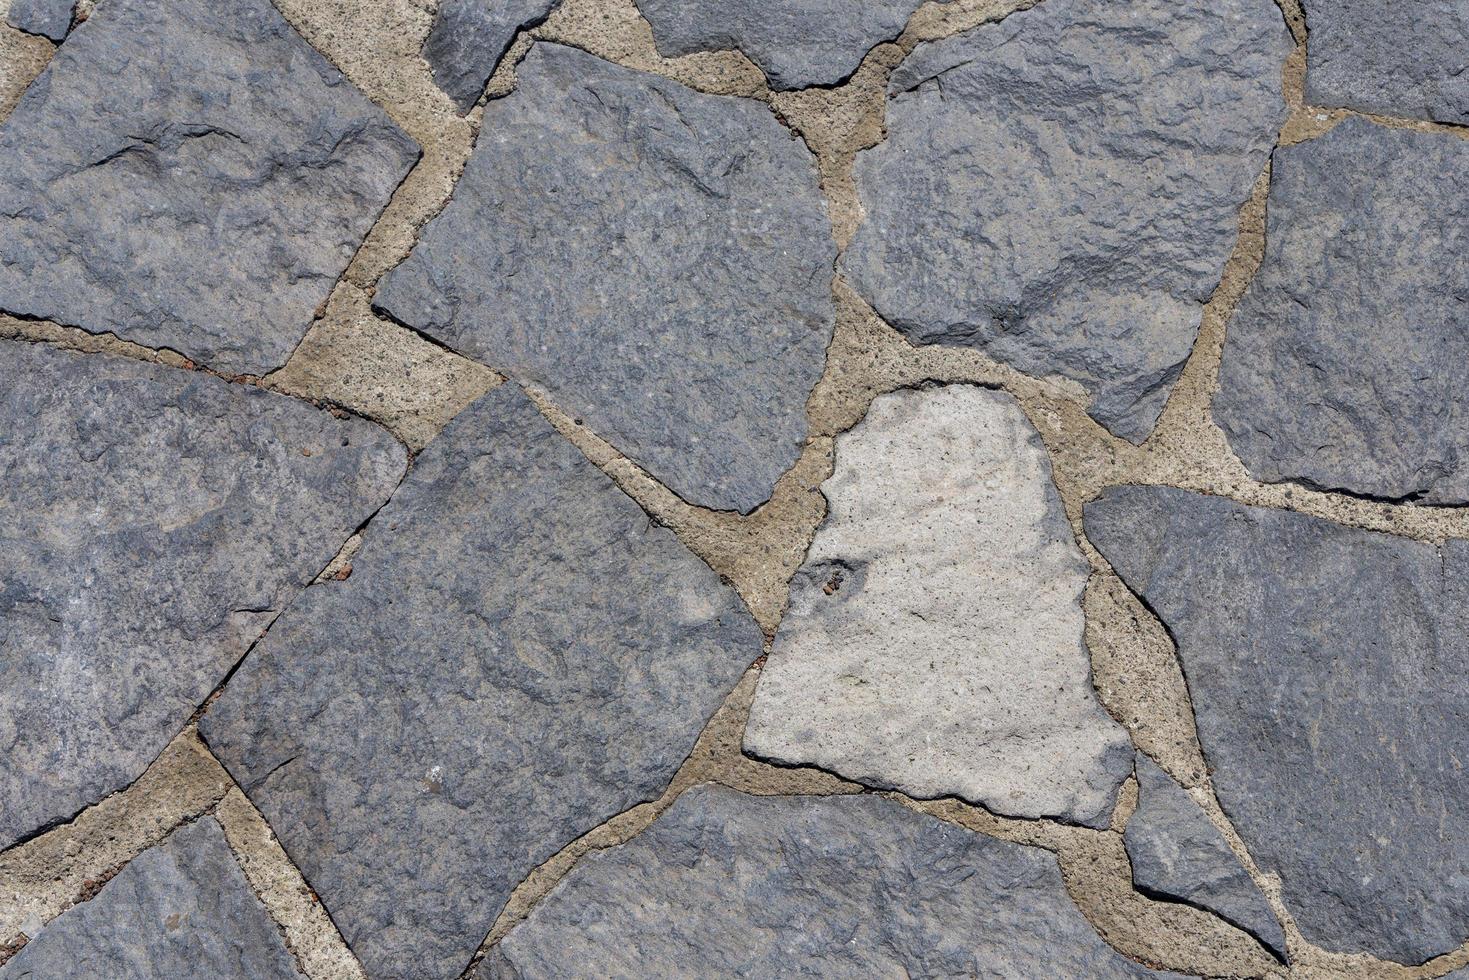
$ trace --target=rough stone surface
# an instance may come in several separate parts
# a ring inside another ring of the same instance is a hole
[[[922,0],[705,0],[638,0],[638,7],[651,24],[658,51],[667,58],[705,51],[738,49],[760,67],[775,90],[790,90],[841,83],[854,73],[871,47],[897,37]]]
[[[1169,897],[1212,911],[1255,936],[1283,960],[1286,948],[1284,934],[1265,898],[1228,846],[1227,842],[1185,790],[1152,761],[1139,752],[1136,769],[1139,786],[1139,806],[1126,827],[1124,838],[1135,885],[1150,893]]]
[[[1309,35],[1305,96],[1309,104],[1465,125],[1469,123],[1469,0],[1303,0]]]
[[[435,81],[463,113],[478,103],[489,79],[518,32],[545,19],[561,0],[444,0],[439,5],[434,25],[423,47],[423,56],[431,67]]]
[[[284,605],[326,565],[356,528],[385,500],[404,470],[405,450],[382,429],[361,420],[342,420],[295,400],[210,376],[101,355],[82,355],[8,341],[0,347],[0,537],[5,557],[0,572],[0,848],[123,788],[137,778]]]
[[[1285,116],[1280,70],[1292,45],[1279,10],[1271,0],[1050,0],[950,39],[922,44],[892,75],[886,141],[858,155],[855,174],[866,216],[842,262],[843,273],[880,314],[917,344],[971,345],[1034,376],[1060,375],[1080,383],[1091,396],[1090,414],[1115,433],[1137,443],[1149,433],[1193,344],[1202,312],[1236,240],[1238,216]]]
[[[18,30],[46,37],[53,41],[59,42],[65,38],[71,26],[75,4],[75,0],[10,0],[6,23]]]
[[[426,448],[400,491],[368,527],[350,579],[315,586],[279,621],[201,722],[203,736],[272,826],[372,976],[451,977],[465,967],[514,885],[563,846],[616,814],[660,794],[717,706],[761,650],[761,633],[732,590],[559,436],[513,383],[482,397]]]
[[[176,830],[165,842],[132,860],[89,901],[83,902],[50,923],[0,970],[3,980],[58,980],[85,977],[131,980],[196,977],[223,980],[297,980],[302,976],[276,927],[250,888],[217,823],[211,816]]]
[[[1443,503],[1469,502],[1469,407],[1463,397],[1469,378],[1469,143],[1452,137],[1386,128],[1351,118],[1321,138],[1277,150],[1272,170],[1265,260],[1229,326],[1213,414],[1253,477],[1267,481],[1289,480],[1376,497]]]
[[[484,979],[607,976],[878,977],[1039,976],[1100,978],[1165,976],[1122,957],[1105,944],[1068,898],[1053,856],[1041,850],[993,839],[908,810],[882,797],[753,797],[708,784],[686,792],[652,827],[625,845],[588,856],[496,947],[480,972]]]
[[[1306,939],[1332,950],[1364,950],[1399,962],[1418,963],[1461,944],[1469,934],[1469,844],[1456,817],[1469,807],[1460,761],[1469,757],[1469,656],[1464,610],[1469,602],[1469,545],[1454,539],[1443,547],[1163,487],[1124,487],[1108,491],[1085,508],[1085,531],[1129,586],[1161,617],[1176,639],[1218,799],[1257,863],[1281,876],[1284,899]]]
[[[835,249],[810,152],[759,101],[702,94],[660,77],[623,68],[573,49],[541,43],[518,66],[518,90],[487,108],[482,136],[447,209],[426,228],[411,256],[385,279],[375,299],[382,310],[458,350],[547,390],[554,401],[691,503],[746,512],[767,499],[778,476],[793,464],[805,435],[804,401],[822,370],[834,319],[830,288]]]
[[[414,143],[290,28],[268,0],[210,3],[203,0],[107,0],[70,37],[0,130],[0,310],[118,335],[150,347],[168,347],[225,372],[260,374],[283,364],[395,188],[419,155]]]
[[[1080,598],[1089,575],[1050,478],[1050,465],[1039,437],[1010,395],[962,385],[888,394],[874,401],[864,422],[838,439],[834,474],[821,486],[831,506],[792,585],[790,605],[758,686],[745,739],[746,750],[784,762],[816,764],[854,780],[926,798],[957,795],[1009,816],[1054,816],[1099,827],[1108,824],[1117,786],[1132,770],[1132,749],[1125,731],[1100,707],[1091,684]]]

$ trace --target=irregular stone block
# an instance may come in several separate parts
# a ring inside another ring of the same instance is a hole
[[[262,374],[283,364],[395,189],[419,155],[415,143],[295,32],[267,0],[109,0],[75,30],[0,129],[0,310],[121,336],[147,346],[171,348],[223,372]]]
[[[452,977],[465,968],[514,886],[559,849],[613,816],[661,794],[716,708],[761,650],[762,635],[732,590],[553,430],[513,382],[484,395],[420,454],[405,484],[370,524],[350,578],[313,587],[281,618],[200,723],[208,743],[267,819],[371,975],[401,978]]]
[[[763,977],[1018,976],[1109,978],[1167,976],[1126,959],[1105,944],[1068,898],[1054,858],[1044,851],[991,838],[934,819],[877,796],[753,797],[708,784],[688,791],[648,829],[626,844],[588,855],[496,946],[479,971],[482,978],[645,976]]]
[[[64,39],[70,29],[74,12],[75,0],[11,0],[6,21],[11,27],[24,32],[43,36],[58,43]]]
[[[1276,150],[1272,171],[1265,258],[1228,328],[1213,415],[1253,477],[1266,481],[1294,480],[1309,486],[1426,503],[1469,503],[1469,317],[1469,143],[1449,136],[1392,129],[1351,118],[1321,138]]]
[[[435,80],[463,114],[478,102],[497,66],[519,31],[543,21],[559,4],[560,0],[444,0],[439,5],[435,21],[423,48],[423,56],[430,66]]]
[[[1461,125],[1469,124],[1469,0],[1302,0],[1309,34],[1304,96],[1311,105],[1350,108],[1366,112],[1423,119]]]
[[[859,154],[854,171],[866,217],[840,264],[847,278],[883,317],[915,343],[972,346],[1031,375],[1068,377],[1087,389],[1092,416],[1120,436],[1139,443],[1151,429],[1194,342],[1204,303],[1214,291],[1237,237],[1238,217],[1287,113],[1281,91],[1281,67],[1293,44],[1272,0],[1049,0],[947,40],[921,44],[891,78],[886,141]]]
[[[6,554],[0,576],[0,849],[74,813],[136,779],[284,606],[329,563],[355,529],[382,504],[403,473],[406,451],[383,430],[365,421],[336,418],[301,401],[212,377],[104,355],[83,355],[8,341],[0,349],[0,536]]]
[[[410,257],[386,277],[375,298],[380,309],[446,344],[548,391],[554,400],[684,498],[699,505],[748,512],[768,498],[778,477],[794,463],[805,436],[804,402],[823,369],[834,320],[830,286],[835,249],[811,154],[756,100],[701,94],[664,78],[623,68],[570,48],[538,43],[518,68],[518,89],[486,108],[484,132],[449,205],[425,230]]]
[[[1085,505],[1085,532],[1125,581],[1159,615],[1176,640],[1196,713],[1199,737],[1220,804],[1260,867],[1281,877],[1284,899],[1306,938],[1330,950],[1360,951],[1415,965],[1469,938],[1469,842],[1453,815],[1469,810],[1469,791],[1458,762],[1469,757],[1469,657],[1464,610],[1469,603],[1469,546],[1455,539],[1443,547],[1346,527],[1292,512],[1249,507],[1224,499],[1162,487],[1121,487]]]
[[[251,889],[213,816],[175,830],[164,842],[133,859],[93,897],[57,917],[0,969],[3,980],[43,980],[86,977],[113,980],[154,980],[193,977],[223,980],[298,980],[303,976],[283,941],[281,933]]]
[[[921,797],[958,796],[1012,817],[1053,817],[1106,827],[1119,783],[1132,771],[1133,750],[1125,731],[1100,707],[1091,683],[1080,599],[1089,575],[1056,492],[1043,444],[1013,398],[1003,393],[960,385],[924,391],[902,391],[877,398],[862,423],[837,439],[834,474],[821,486],[830,508],[792,585],[789,607],[758,685],[745,738],[746,750],[786,763],[818,765],[851,779]]]
[[[1134,884],[1143,891],[1173,899],[1213,912],[1256,937],[1278,957],[1285,959],[1285,936],[1266,899],[1236,858],[1222,835],[1184,789],[1151,760],[1138,753],[1136,770],[1139,786],[1139,806],[1125,828],[1124,843],[1132,868]]]
[[[877,44],[896,38],[923,0],[866,0],[857,4],[845,0],[638,0],[638,7],[650,23],[659,53],[668,58],[706,51],[739,49],[765,73],[772,89],[789,90],[842,83],[854,73],[867,53]]]

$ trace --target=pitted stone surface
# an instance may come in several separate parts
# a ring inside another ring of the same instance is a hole
[[[435,81],[462,113],[474,106],[484,92],[487,83],[518,32],[544,20],[561,0],[444,0],[439,5],[434,25],[424,45],[423,56],[431,67]]]
[[[789,609],[758,685],[745,738],[746,750],[783,762],[816,764],[858,781],[924,798],[957,795],[1000,813],[1025,817],[1052,816],[1096,826],[1107,825],[1118,785],[1133,769],[1129,737],[1098,704],[1091,682],[1080,597],[1090,574],[1064,514],[1040,438],[1009,394],[960,385],[892,393],[875,400],[863,422],[837,440],[834,474],[821,486],[831,506],[792,585]]]
[[[916,343],[973,346],[1034,376],[1060,375],[1080,383],[1091,397],[1089,412],[1112,432],[1138,443],[1149,433],[1191,348],[1207,301],[1236,242],[1238,216],[1287,112],[1281,94],[1281,67],[1293,44],[1272,0],[1048,0],[1043,4],[949,39],[920,45],[891,78],[886,141],[858,155],[855,174],[866,216],[841,264],[845,275],[882,316]]]
[[[1469,123],[1469,0],[1302,0],[1309,34],[1305,96],[1309,104],[1465,125]]]
[[[787,90],[839,84],[854,73],[869,50],[880,43],[896,38],[922,0],[677,0],[638,0],[638,7],[650,23],[659,54],[670,57],[715,50],[739,49],[764,71],[772,89]]]
[[[1023,976],[1108,978],[1175,976],[1146,969],[1110,949],[1071,903],[1052,855],[955,827],[876,796],[753,797],[708,784],[689,790],[647,830],[626,844],[587,856],[492,952],[479,973],[486,980],[620,976],[754,977]]]
[[[215,819],[207,816],[172,833],[165,842],[132,860],[90,900],[81,903],[57,918],[0,969],[2,980],[60,980],[86,977],[113,980],[161,980],[165,978],[210,978],[214,980],[299,980],[301,975],[277,928],[249,886]]]
[[[1139,787],[1139,806],[1125,828],[1124,839],[1136,886],[1150,893],[1169,897],[1212,911],[1255,936],[1283,960],[1286,948],[1284,934],[1265,898],[1230,849],[1228,843],[1186,791],[1151,760],[1138,753],[1136,771]]]
[[[1109,491],[1085,507],[1085,532],[1125,581],[1161,618],[1175,638],[1195,709],[1200,740],[1219,801],[1258,865],[1282,878],[1283,897],[1306,938],[1328,949],[1365,951],[1413,965],[1459,945],[1469,936],[1469,842],[1455,816],[1469,809],[1469,790],[1458,762],[1469,757],[1469,659],[1464,610],[1469,602],[1469,546],[1453,539],[1441,549],[1426,543],[1346,527],[1292,512],[1248,507],[1226,500],[1163,487],[1125,487]]]
[[[805,435],[804,402],[821,373],[834,319],[830,288],[835,249],[810,152],[756,100],[700,94],[669,80],[613,65],[574,49],[538,43],[517,70],[518,90],[486,108],[483,134],[448,207],[425,230],[410,257],[385,278],[375,300],[385,312],[459,350],[548,391],[554,401],[691,503],[746,512],[768,499],[777,478],[794,463]]]
[[[350,579],[313,586],[274,627],[200,723],[203,736],[271,825],[371,975],[408,978],[453,976],[465,968],[515,884],[573,839],[663,790],[718,705],[761,650],[762,635],[732,590],[554,431],[513,382],[484,395],[423,451],[404,485],[370,525]]]
[[[1264,481],[1294,480],[1315,487],[1429,503],[1469,502],[1469,290],[1469,143],[1452,137],[1386,128],[1351,118],[1320,138],[1277,150],[1272,169],[1265,259],[1229,326],[1213,414],[1251,474]]]
[[[418,153],[415,144],[294,31],[267,0],[106,0],[67,40],[0,129],[0,309],[175,350],[223,372],[262,374],[283,364]]]
[[[354,530],[385,500],[403,472],[406,452],[383,430],[362,420],[339,420],[302,402],[210,376],[101,355],[82,355],[7,341],[0,348],[0,634],[0,848],[74,813],[136,779],[287,602],[328,564]]]
[[[10,0],[6,23],[18,30],[46,37],[53,41],[59,42],[65,38],[71,26],[75,4],[75,0]]]

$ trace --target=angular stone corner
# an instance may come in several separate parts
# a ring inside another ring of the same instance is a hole
[[[821,486],[830,508],[791,587],[790,603],[757,689],[744,741],[747,751],[786,763],[819,765],[854,780],[926,798],[955,795],[1013,817],[1056,817],[1093,826],[1107,826],[1118,786],[1133,769],[1129,737],[1098,703],[1091,681],[1080,598],[1089,574],[1059,500],[1041,439],[1010,395],[957,384],[932,390],[906,390],[876,398],[863,422],[837,439],[834,474]]]
[[[543,21],[559,4],[561,0],[443,0],[438,5],[435,21],[423,47],[423,56],[430,66],[435,81],[462,114],[472,108],[483,94],[489,80],[519,31]]]
[[[854,171],[866,217],[840,264],[845,275],[877,312],[915,343],[972,346],[1031,375],[1069,377],[1088,390],[1091,415],[1116,434],[1138,443],[1150,432],[1193,345],[1202,314],[1237,238],[1238,217],[1286,115],[1280,72],[1293,44],[1273,0],[1050,1],[949,39],[921,44],[891,78],[886,141],[859,154]]]
[[[574,49],[538,42],[517,69],[517,91],[487,107],[482,136],[449,205],[425,230],[410,257],[386,277],[374,301],[385,313],[499,370],[547,390],[554,401],[691,503],[746,513],[769,498],[776,480],[795,462],[806,435],[805,400],[821,373],[835,320],[830,289],[835,249],[811,153],[757,100],[703,94],[658,76],[619,67]]]
[[[1124,844],[1132,867],[1134,885],[1151,894],[1169,898],[1212,911],[1257,938],[1280,959],[1286,959],[1285,936],[1266,899],[1234,855],[1227,842],[1185,790],[1151,760],[1138,753],[1136,771],[1139,787],[1139,805],[1124,831]]]
[[[0,604],[0,849],[76,812],[135,780],[285,605],[328,564],[354,530],[382,504],[403,473],[406,451],[382,429],[358,419],[340,420],[303,402],[206,375],[102,355],[83,355],[7,340],[0,348],[0,540],[6,542]]]
[[[371,975],[414,978],[453,976],[466,966],[515,885],[559,849],[611,817],[661,793],[717,707],[761,649],[762,635],[734,592],[553,430],[512,382],[484,395],[424,450],[401,489],[369,526],[349,579],[314,586],[278,622],[201,722],[202,735],[271,825]]]
[[[9,26],[24,32],[45,37],[56,42],[62,41],[70,30],[74,14],[75,0],[10,0],[6,21]]]
[[[1453,539],[1445,547],[1354,529],[1292,512],[1243,506],[1229,500],[1169,488],[1133,486],[1111,489],[1085,507],[1085,533],[1132,589],[1157,613],[1176,640],[1197,717],[1198,734],[1220,804],[1262,870],[1280,875],[1284,901],[1307,939],[1330,950],[1361,951],[1412,965],[1461,945],[1469,935],[1469,841],[1452,815],[1469,811],[1469,791],[1458,762],[1469,757],[1469,649],[1464,610],[1469,603],[1469,545]]]
[[[1265,260],[1229,325],[1213,415],[1253,477],[1262,481],[1297,481],[1308,486],[1396,500],[1446,504],[1469,503],[1469,271],[1469,142],[1446,135],[1414,133],[1351,118],[1318,139],[1276,150],[1272,169]]]
[[[251,889],[214,818],[207,816],[174,831],[164,842],[133,859],[94,896],[57,917],[0,969],[0,980],[42,980],[86,977],[113,980],[153,980],[194,977],[215,980],[300,980],[302,975],[274,922]]]
[[[0,129],[0,310],[121,336],[146,346],[167,347],[226,373],[263,374],[283,364],[397,186],[419,156],[414,142],[296,33],[267,0],[106,0],[70,36]]]

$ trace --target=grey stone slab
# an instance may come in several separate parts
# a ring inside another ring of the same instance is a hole
[[[1054,858],[1045,851],[989,838],[917,813],[878,796],[754,797],[710,785],[689,790],[649,828],[629,843],[589,855],[496,946],[479,971],[484,980],[588,977],[919,977],[1028,976],[1106,978],[1167,976],[1126,959],[1106,945],[1069,899]]]
[[[1309,35],[1305,95],[1308,104],[1465,125],[1469,123],[1469,0],[1302,0]]]
[[[733,591],[553,430],[511,382],[483,396],[426,448],[399,492],[369,525],[350,579],[314,586],[283,616],[200,723],[207,742],[264,814],[371,975],[396,978],[449,977],[464,969],[515,885],[560,848],[620,812],[660,794],[716,708],[762,649],[761,633]]]
[[[805,400],[823,368],[834,320],[830,288],[835,250],[812,156],[759,101],[701,94],[664,78],[619,67],[572,48],[537,43],[517,70],[518,89],[486,109],[483,133],[447,208],[425,230],[410,257],[386,277],[375,298],[380,309],[464,353],[536,386],[685,499],[703,506],[747,512],[767,499],[777,478],[794,463],[805,436]]]
[[[423,46],[423,56],[430,66],[435,80],[463,114],[473,107],[481,97],[488,81],[519,31],[543,21],[559,4],[560,0],[444,0],[439,4],[434,24]]]
[[[215,819],[207,816],[175,830],[164,842],[133,859],[92,898],[61,914],[0,969],[3,980],[71,980],[75,978],[106,978],[110,980],[177,980],[200,977],[215,980],[299,980],[302,976],[277,927],[249,886]]]
[[[896,38],[923,0],[671,0],[638,0],[638,7],[650,23],[658,52],[666,58],[716,50],[739,49],[764,72],[773,90],[790,90],[838,84],[851,76],[874,45]]]
[[[1277,150],[1272,169],[1265,259],[1229,325],[1213,414],[1251,474],[1262,481],[1294,480],[1309,486],[1425,503],[1465,503],[1469,496],[1469,284],[1469,143],[1446,135],[1413,133],[1350,118],[1321,138]]]
[[[1148,893],[1171,898],[1212,911],[1256,937],[1278,957],[1285,959],[1286,944],[1283,932],[1266,899],[1230,849],[1228,843],[1186,791],[1151,760],[1138,753],[1136,773],[1139,785],[1139,805],[1126,827],[1123,838],[1132,869],[1134,884]]]
[[[1238,217],[1287,113],[1281,92],[1281,67],[1292,46],[1278,7],[1270,0],[1048,0],[1044,3],[949,39],[919,45],[891,77],[886,141],[859,154],[854,172],[866,217],[840,264],[846,277],[885,319],[915,343],[972,346],[1029,374],[1070,378],[1087,390],[1091,415],[1117,435],[1138,443],[1149,433],[1194,342],[1203,304],[1215,289],[1237,237]]]
[[[298,400],[210,376],[102,355],[82,355],[13,341],[0,345],[0,660],[0,849],[136,780],[281,609],[328,564],[354,530],[384,502],[404,471],[406,452],[386,431],[359,419],[341,420]]]
[[[71,26],[76,0],[10,0],[6,23],[18,30],[46,37],[53,41],[59,42],[65,38]]]
[[[821,487],[830,507],[792,584],[789,607],[757,688],[745,738],[746,751],[787,763],[818,765],[860,782],[926,798],[956,795],[1012,817],[1056,817],[1093,826],[1108,826],[1118,786],[1134,769],[1130,738],[1099,704],[1091,680],[1081,600],[1090,572],[1064,513],[1041,438],[1009,394],[964,385],[890,393],[875,399],[863,422],[837,439],[833,474]]]
[[[1229,500],[1161,487],[1122,487],[1107,492],[1085,507],[1085,532],[1125,581],[1161,617],[1176,641],[1195,710],[1199,736],[1220,804],[1261,869],[1281,876],[1284,900],[1306,938],[1328,949],[1367,952],[1413,965],[1459,945],[1469,936],[1469,844],[1458,816],[1469,810],[1469,790],[1459,761],[1469,757],[1469,660],[1465,615],[1469,602],[1469,547],[1455,539],[1443,547],[1347,527],[1287,511],[1247,507]]]
[[[267,0],[106,0],[67,40],[0,129],[0,309],[173,349],[223,372],[262,374],[283,364],[397,186],[419,156],[415,143],[295,32]]]

